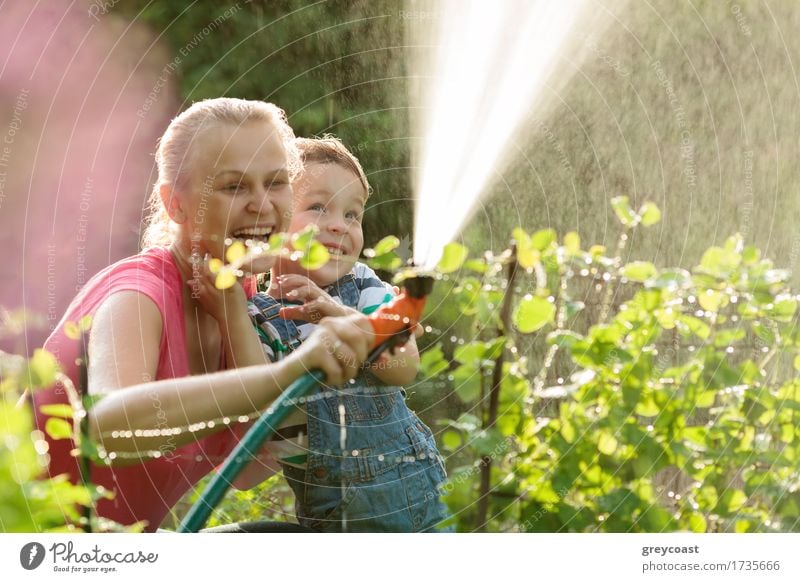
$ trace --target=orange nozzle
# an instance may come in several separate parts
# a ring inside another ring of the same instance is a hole
[[[402,293],[389,303],[383,306],[373,313],[369,318],[375,334],[373,349],[377,348],[392,338],[404,332],[409,334],[421,318],[428,295],[432,291],[433,278],[426,276],[418,276],[407,280]]]

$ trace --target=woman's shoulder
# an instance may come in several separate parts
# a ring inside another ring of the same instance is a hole
[[[67,308],[64,318],[74,321],[85,315],[93,314],[100,305],[113,295],[126,291],[138,292],[149,298],[163,314],[176,310],[182,300],[182,286],[180,273],[169,250],[165,248],[148,248],[137,254],[117,261],[102,270],[89,279]]]

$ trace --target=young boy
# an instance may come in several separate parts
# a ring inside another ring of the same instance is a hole
[[[301,524],[322,531],[429,531],[447,516],[438,489],[445,479],[443,464],[430,429],[406,406],[403,386],[413,382],[420,361],[414,338],[394,355],[386,354],[350,384],[342,387],[327,386],[307,399],[303,410],[296,411],[279,432],[282,439],[272,444],[296,497],[297,516]],[[322,317],[345,315],[355,310],[368,314],[393,298],[394,290],[366,266],[356,261],[363,248],[362,216],[369,191],[368,180],[358,161],[336,137],[296,140],[305,168],[294,184],[294,212],[289,232],[298,232],[314,223],[319,229],[318,240],[329,250],[331,258],[321,269],[306,271],[295,261],[280,259],[272,270],[268,291],[254,295],[250,306],[269,357],[275,359],[302,344]]]

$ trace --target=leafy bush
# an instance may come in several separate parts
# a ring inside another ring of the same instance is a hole
[[[800,517],[797,411],[800,407],[800,382],[792,376],[800,364],[796,323],[797,299],[787,285],[789,276],[734,235],[721,247],[710,247],[692,273],[678,269],[660,269],[646,261],[623,262],[621,256],[632,230],[657,223],[661,213],[650,203],[635,212],[623,196],[612,203],[623,228],[614,257],[601,247],[582,249],[576,233],[567,234],[559,244],[553,231],[514,232],[515,248],[498,257],[464,263],[455,293],[462,312],[471,316],[475,340],[457,346],[447,358],[445,344],[429,350],[423,356],[424,373],[431,378],[442,372],[468,412],[445,422],[441,440],[450,457],[449,503],[461,531],[488,526],[494,530],[553,531],[794,531]],[[548,345],[543,362],[531,362],[526,355],[537,342]]]
[[[52,438],[71,438],[73,434],[74,417],[82,418],[81,414],[75,415],[74,409],[80,411],[81,407],[69,379],[61,375],[55,357],[43,350],[36,350],[30,360],[0,351],[0,469],[0,531],[8,532],[137,531],[141,531],[141,524],[125,527],[94,515],[88,510],[97,500],[111,494],[100,486],[73,484],[63,475],[48,479],[40,479],[48,464],[47,444],[42,433],[34,429],[31,411],[24,401],[28,391],[49,387],[58,379],[73,393],[74,407],[67,405],[51,405],[46,412],[55,416],[47,422],[46,429]],[[78,443],[83,443],[82,451],[85,458],[92,449],[91,443],[77,438]]]
[[[449,458],[450,474],[446,497],[460,530],[698,532],[796,531],[800,522],[798,414],[800,407],[797,300],[788,285],[789,275],[735,235],[722,246],[709,248],[691,274],[681,269],[660,269],[648,261],[623,261],[622,256],[633,231],[658,223],[660,211],[650,203],[635,211],[622,196],[612,202],[622,228],[615,252],[596,246],[585,249],[574,232],[559,239],[554,231],[513,231],[513,246],[504,253],[471,260],[461,245],[449,245],[439,265],[440,286],[455,297],[445,305],[468,320],[454,323],[471,341],[438,342],[422,354],[422,374],[429,383],[450,387],[464,413],[441,422],[440,441]],[[36,481],[46,459],[41,432],[33,431],[29,410],[15,404],[24,390],[50,385],[59,373],[53,357],[38,350],[30,360],[2,353],[0,479],[0,522],[4,531],[48,531],[83,528],[112,529],[115,525],[96,521],[78,510],[106,492],[56,479]],[[291,514],[291,495],[279,479],[271,479],[255,490],[228,495],[210,524],[268,518],[281,522]],[[397,238],[388,237],[367,254],[374,266],[392,269],[399,266]],[[82,404],[76,401],[48,431],[70,437],[74,426],[67,421]],[[82,447],[84,456],[92,456],[91,446]]]

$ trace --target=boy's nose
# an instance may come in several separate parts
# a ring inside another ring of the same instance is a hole
[[[325,228],[331,232],[338,233],[344,233],[347,229],[347,225],[344,217],[336,215],[332,213],[327,216]]]

